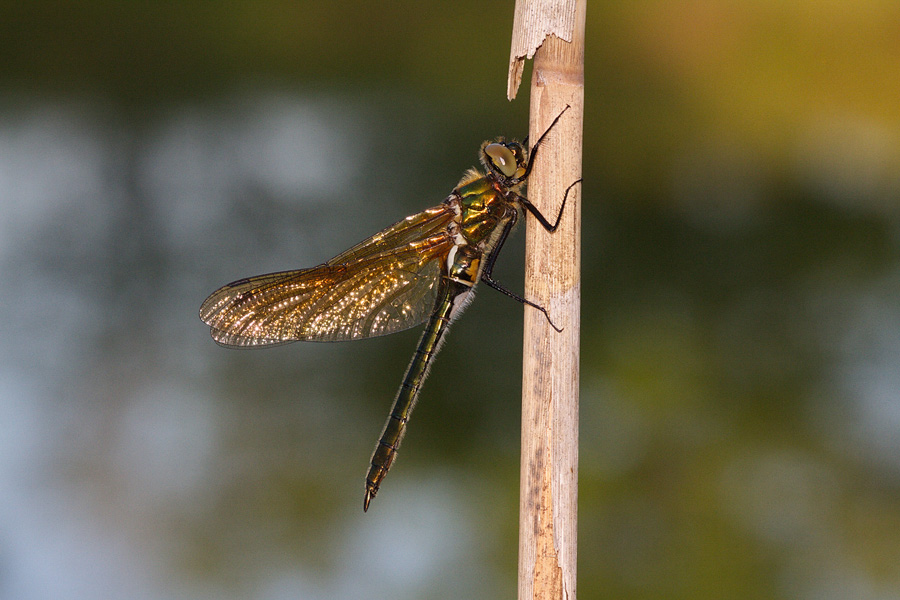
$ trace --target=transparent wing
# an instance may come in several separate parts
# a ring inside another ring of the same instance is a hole
[[[443,204],[410,216],[383,230],[328,261],[326,265],[337,265],[355,261],[378,254],[389,252],[394,249],[400,248],[410,243],[437,235],[443,232],[455,215],[452,209]]]
[[[445,231],[423,239],[402,230],[395,230],[395,225],[323,265],[309,269],[269,274],[236,281],[214,292],[201,306],[200,318],[210,326],[212,337],[221,345],[239,347],[270,345],[296,341],[338,341],[380,336],[409,328],[424,322],[433,311],[442,261],[453,246],[453,240]],[[387,237],[395,241],[413,237],[419,238],[397,247],[384,241]]]

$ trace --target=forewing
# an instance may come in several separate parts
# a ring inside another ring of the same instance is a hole
[[[358,252],[340,264],[328,263],[310,269],[275,273],[236,281],[214,292],[201,306],[200,318],[210,326],[212,337],[222,345],[240,347],[270,345],[296,341],[332,341],[358,339],[388,334],[415,326],[425,321],[433,310],[442,261],[453,245],[453,239],[445,232],[378,252]],[[364,243],[356,247],[362,249],[372,248]]]
[[[377,254],[382,254],[405,246],[418,240],[422,240],[442,233],[455,215],[454,211],[447,204],[443,204],[409,216],[365,240],[328,261],[326,265],[335,265],[358,261]]]

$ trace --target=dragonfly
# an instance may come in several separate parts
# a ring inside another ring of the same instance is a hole
[[[548,233],[556,232],[570,191],[581,179],[569,186],[553,224],[521,193],[533,166],[538,149],[569,106],[565,106],[529,151],[527,144],[500,138],[483,143],[479,152],[482,170],[470,169],[441,204],[401,220],[319,266],[240,279],[213,292],[200,306],[200,319],[210,326],[212,338],[221,346],[241,348],[270,346],[299,341],[325,342],[364,339],[393,333],[427,323],[408,367],[370,462],[365,484],[364,511],[368,509],[394,461],[427,373],[450,325],[471,301],[475,285],[480,281],[523,304],[542,312],[552,327],[559,331],[545,308],[503,287],[493,277],[493,269],[500,251],[519,218],[528,211]]]

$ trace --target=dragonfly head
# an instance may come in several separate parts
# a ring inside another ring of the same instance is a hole
[[[515,141],[509,142],[499,139],[492,142],[485,143],[482,148],[481,162],[488,171],[493,174],[506,184],[516,184],[526,176],[528,163],[527,151],[523,145]]]

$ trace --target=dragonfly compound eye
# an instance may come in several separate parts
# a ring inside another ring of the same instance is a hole
[[[512,151],[504,145],[499,143],[491,143],[484,148],[484,152],[489,158],[492,165],[506,177],[512,177],[516,172],[518,166],[514,155]]]

